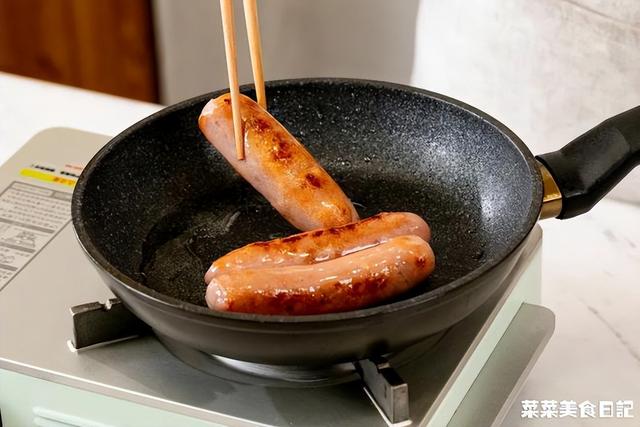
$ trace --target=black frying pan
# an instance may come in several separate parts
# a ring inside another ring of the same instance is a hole
[[[432,227],[437,266],[431,278],[403,297],[378,306],[351,312],[308,316],[273,316],[212,312],[205,307],[203,275],[212,260],[241,245],[295,232],[257,192],[241,179],[201,135],[196,121],[204,104],[224,91],[197,97],[164,109],[115,136],[89,163],[78,182],[73,196],[73,222],[79,241],[112,291],[157,333],[206,352],[247,361],[277,364],[326,364],[395,351],[445,329],[464,318],[488,298],[511,269],[520,252],[522,244],[543,211],[543,216],[571,217],[589,210],[611,187],[640,162],[640,107],[613,118],[558,151],[539,157],[551,173],[544,186],[539,163],[515,134],[490,116],[456,100],[419,89],[387,83],[353,80],[316,79],[273,82],[266,86],[270,112],[307,147],[343,187],[364,217],[383,211],[412,211],[424,217]],[[248,86],[242,92],[254,96]],[[557,194],[554,178],[562,195]]]

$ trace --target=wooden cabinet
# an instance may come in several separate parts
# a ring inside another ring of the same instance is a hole
[[[158,86],[152,17],[150,0],[0,0],[0,71],[18,74],[147,101],[158,101]]]

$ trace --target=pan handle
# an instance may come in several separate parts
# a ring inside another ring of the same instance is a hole
[[[636,166],[640,164],[640,106],[639,106],[608,119],[571,142],[559,150],[535,157],[545,166],[542,168],[543,176],[548,172],[557,186],[562,198],[561,207],[558,203],[558,210],[551,215],[561,219],[570,218],[587,212]],[[545,181],[545,193],[548,187]]]

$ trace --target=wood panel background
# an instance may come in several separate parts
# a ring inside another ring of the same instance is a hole
[[[0,70],[8,72],[152,102],[158,100],[158,83],[150,0],[0,0]]]

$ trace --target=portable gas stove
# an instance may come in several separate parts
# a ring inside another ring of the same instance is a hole
[[[374,426],[394,425],[445,426],[487,426],[500,424],[527,375],[554,330],[554,314],[540,305],[541,229],[537,225],[529,237],[522,255],[498,292],[486,304],[450,330],[398,354],[318,369],[260,365],[205,354],[154,338],[113,296],[85,257],[75,239],[70,221],[70,202],[73,186],[82,167],[109,138],[70,129],[51,129],[38,134],[0,168],[0,411],[4,427],[33,425],[91,427],[117,426],[324,425]]]

